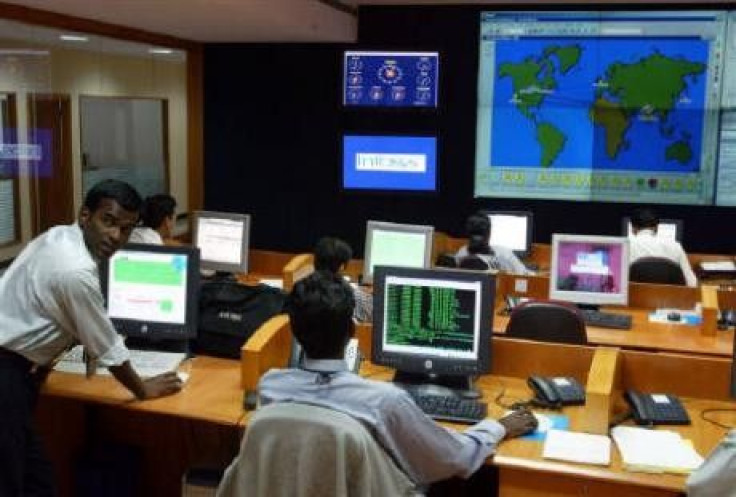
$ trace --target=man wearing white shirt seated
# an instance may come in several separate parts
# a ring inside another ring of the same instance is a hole
[[[135,243],[157,245],[163,245],[166,238],[171,238],[173,234],[175,219],[176,200],[171,196],[167,194],[158,194],[146,198],[141,209],[141,225],[136,227],[131,234],[129,240],[130,243]]]
[[[676,241],[656,236],[659,223],[659,218],[653,210],[645,208],[635,210],[631,218],[631,222],[633,235],[630,239],[630,265],[641,258],[650,257],[664,258],[674,262],[680,266],[687,285],[691,287],[697,286],[697,279],[691,267],[686,254],[680,243]]]

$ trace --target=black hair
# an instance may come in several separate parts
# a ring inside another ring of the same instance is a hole
[[[343,266],[349,262],[352,257],[352,249],[347,243],[340,239],[331,237],[323,237],[317,243],[314,249],[314,264],[315,270],[322,271],[327,271],[337,274]]]
[[[632,213],[631,220],[632,228],[637,229],[656,228],[659,223],[659,217],[651,208],[641,208],[636,210]]]
[[[477,212],[469,216],[466,222],[466,230],[469,240],[467,249],[470,254],[491,254],[489,243],[491,228],[491,222],[489,216],[481,212]]]
[[[140,212],[142,200],[135,188],[123,181],[112,179],[108,179],[96,183],[87,193],[84,200],[83,206],[93,212],[97,211],[103,199],[111,199],[115,201],[124,209],[131,212]]]
[[[292,332],[301,345],[307,357],[311,359],[333,359],[342,358],[345,346],[354,333],[353,313],[355,306],[355,300],[351,287],[338,275],[325,271],[316,271],[309,276],[298,281],[287,299],[286,308],[289,315]]]
[[[166,218],[173,217],[176,207],[176,201],[171,195],[165,194],[158,194],[145,198],[141,211],[141,224],[149,228],[158,229]]]

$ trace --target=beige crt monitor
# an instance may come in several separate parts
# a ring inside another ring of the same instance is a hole
[[[362,279],[363,283],[371,284],[373,279],[373,270],[375,266],[392,266],[416,268],[429,268],[431,264],[434,226],[402,224],[369,220],[367,223],[363,274]]]

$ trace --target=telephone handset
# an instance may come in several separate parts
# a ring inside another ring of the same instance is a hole
[[[625,399],[631,407],[631,412],[636,423],[640,425],[668,424],[673,425],[685,425],[690,424],[690,419],[680,400],[675,395],[661,394],[648,394],[642,393],[632,390],[627,390],[624,394]]]
[[[532,376],[527,380],[529,387],[535,392],[535,399],[531,402],[542,407],[555,408],[559,408],[565,405],[581,405],[585,404],[585,392],[583,388],[575,378],[569,377],[548,377]]]
[[[359,373],[361,356],[358,346],[358,340],[355,338],[351,338],[346,346],[344,355],[348,370],[356,374]],[[302,349],[297,340],[292,340],[292,348],[288,364],[289,367],[296,368],[300,366],[304,356]]]

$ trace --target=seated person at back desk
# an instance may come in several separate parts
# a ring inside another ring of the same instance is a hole
[[[462,259],[470,255],[474,255],[478,257],[487,264],[489,269],[497,270],[517,274],[532,274],[511,250],[506,247],[496,246],[490,247],[490,239],[492,226],[489,217],[485,214],[480,212],[471,215],[467,220],[466,225],[466,230],[469,240],[468,244],[459,249],[455,256],[459,265]]]
[[[133,230],[128,241],[132,243],[159,245],[163,245],[165,239],[172,237],[175,223],[175,218],[176,200],[171,196],[167,194],[158,194],[146,198],[141,209],[140,225]]]
[[[317,243],[314,250],[314,267],[316,271],[325,271],[335,275],[340,275],[345,268],[352,257],[352,249],[347,243],[340,239],[332,237],[323,237]],[[373,312],[373,297],[371,293],[367,292],[359,287],[352,285],[355,301],[355,305],[354,318],[360,322],[372,322]]]
[[[633,235],[630,239],[629,259],[631,264],[637,260],[646,257],[657,257],[669,259],[680,266],[687,285],[691,287],[697,286],[697,279],[691,267],[686,254],[680,243],[676,241],[657,237],[657,229],[659,222],[659,218],[653,210],[645,208],[635,210],[631,217],[631,222]]]
[[[517,411],[497,421],[485,419],[461,433],[443,428],[423,413],[406,392],[390,383],[364,379],[348,370],[343,358],[345,347],[354,332],[353,312],[354,300],[350,286],[341,278],[333,274],[319,271],[296,283],[287,303],[293,333],[305,351],[306,356],[302,369],[273,370],[264,375],[259,384],[260,401],[263,405],[279,402],[301,402],[332,409],[351,415],[365,424],[398,465],[415,484],[422,486],[455,476],[468,477],[477,470],[494,451],[500,441],[527,433],[536,427],[536,418],[528,411]]]

